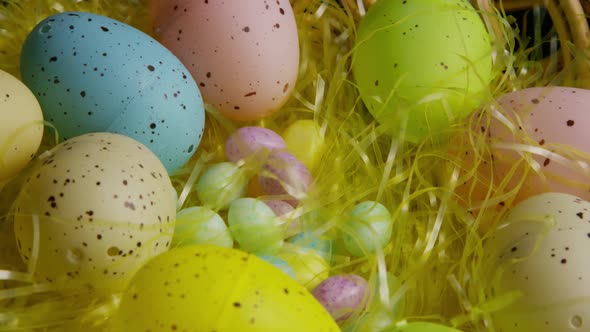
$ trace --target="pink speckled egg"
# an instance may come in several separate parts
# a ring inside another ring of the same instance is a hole
[[[550,87],[548,88],[531,88],[506,94],[498,99],[501,113],[515,125],[511,130],[498,116],[493,117],[489,130],[490,142],[492,149],[496,179],[501,180],[509,176],[510,169],[523,158],[515,149],[505,145],[520,144],[520,148],[532,149],[531,155],[540,167],[540,172],[529,171],[516,199],[516,202],[537,194],[551,191],[571,194],[590,201],[590,141],[589,137],[590,121],[588,110],[590,103],[590,90],[562,87]],[[523,170],[529,167],[525,161],[512,177],[512,184],[518,183],[524,175]],[[548,150],[566,158],[564,159],[548,154],[539,149]],[[571,155],[575,149],[576,155]],[[519,117],[521,122],[516,122]]]
[[[269,1],[259,0],[192,1],[188,0],[151,0],[154,33],[157,39],[174,53],[191,72],[197,82],[206,102],[213,105],[224,116],[233,120],[246,121],[264,118],[280,108],[286,101],[293,90],[297,78],[299,62],[299,44],[296,24],[292,8],[288,0]]]

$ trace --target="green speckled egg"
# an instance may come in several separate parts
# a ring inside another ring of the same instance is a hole
[[[219,247],[195,245],[173,249],[151,260],[137,273],[123,296],[120,308],[113,322],[113,331],[185,331],[252,332],[281,331],[288,332],[315,331],[319,332],[340,331],[337,325],[325,310],[304,287],[298,284],[283,272],[257,257],[234,249]]]
[[[405,126],[405,140],[418,143],[431,135],[436,137],[456,120],[466,116],[478,106],[486,96],[488,85],[492,78],[492,56],[490,38],[478,14],[467,0],[401,0],[397,1],[379,1],[369,10],[359,26],[353,60],[353,71],[362,99],[373,116],[391,132],[397,136]]]

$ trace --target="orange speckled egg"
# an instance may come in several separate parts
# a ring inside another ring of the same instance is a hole
[[[177,0],[172,1],[152,0],[150,4],[154,32],[158,40],[172,51],[191,72],[197,82],[206,102],[213,105],[221,114],[232,120],[245,121],[261,119],[278,110],[286,102],[294,88],[297,78],[299,63],[299,45],[296,22],[291,5],[287,0],[272,1],[256,0],[197,1]]]

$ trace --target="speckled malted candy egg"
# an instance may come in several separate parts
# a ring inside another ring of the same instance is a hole
[[[0,183],[21,171],[34,156],[41,142],[43,131],[43,117],[40,106],[35,97],[27,87],[16,78],[0,69]]]
[[[295,18],[290,2],[286,0],[273,1],[259,0],[244,1],[240,0],[210,1],[175,0],[151,0],[151,8],[155,37],[181,59],[198,83],[206,102],[211,104],[227,118],[241,121],[261,119],[278,110],[286,101],[295,87],[299,64],[299,43]]]
[[[130,26],[106,17],[89,13],[69,12],[51,16],[39,23],[29,35],[22,49],[21,62],[21,71],[24,83],[37,95],[47,121],[55,124],[61,136],[66,139],[92,132],[113,132],[130,136],[150,148],[161,160],[169,172],[184,166],[199,146],[204,124],[204,111],[199,89],[187,69],[172,53],[146,34]]]
[[[495,290],[498,295],[511,291],[521,291],[523,296],[513,303],[496,314],[494,322],[498,331],[505,332],[528,331],[548,332],[559,331],[588,331],[590,319],[590,304],[587,300],[590,296],[590,273],[587,256],[590,251],[590,203],[572,195],[560,193],[546,193],[529,198],[515,206],[504,221],[490,237],[485,246],[487,259],[491,269],[496,272],[503,271]]]
[[[338,275],[333,276],[325,280],[313,289],[312,293],[318,300],[328,311],[336,321],[345,321],[353,312],[357,312],[363,309],[368,299],[367,293],[368,283],[365,279],[357,275],[351,274]]]
[[[512,128],[497,119],[492,119],[489,131],[489,138],[494,160],[495,178],[503,179],[507,177],[512,167],[522,159],[518,151],[511,150],[510,146],[516,143],[553,152],[566,157],[567,164],[560,163],[557,159],[545,156],[540,152],[533,150],[532,157],[540,167],[541,175],[531,171],[526,178],[517,198],[521,200],[534,195],[550,191],[561,192],[575,195],[586,200],[590,200],[590,174],[588,170],[590,163],[590,141],[587,134],[590,129],[590,118],[587,111],[590,103],[590,90],[562,87],[550,87],[546,88],[531,88],[509,93],[500,97],[498,102],[504,115],[511,120]],[[521,181],[524,176],[522,166],[513,177],[513,185]],[[572,148],[578,149],[578,156],[568,157],[563,153]],[[579,153],[585,153],[586,157]]]
[[[305,288],[295,282],[286,274],[259,258],[234,249],[208,246],[189,246],[173,249],[153,259],[138,271],[123,296],[119,310],[113,322],[113,331],[178,331],[261,332],[279,331],[292,332],[310,331],[319,332],[336,332],[340,330],[330,316]]]
[[[467,0],[417,0],[401,1],[379,1],[369,9],[359,25],[352,68],[363,101],[375,118],[397,136],[405,127],[405,139],[411,142],[420,142],[431,135],[436,137],[458,120],[477,108],[486,97],[488,85],[492,78],[492,56],[490,38],[478,13]]]
[[[39,282],[66,282],[72,280],[84,282],[100,290],[115,291],[122,288],[137,269],[151,257],[168,249],[174,230],[176,194],[161,162],[148,148],[134,140],[122,135],[107,133],[97,133],[76,137],[62,143],[45,155],[32,167],[15,204],[15,231],[19,252],[26,262],[36,259],[34,275]]]

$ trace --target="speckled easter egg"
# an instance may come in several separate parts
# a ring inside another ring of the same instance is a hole
[[[367,294],[368,284],[366,280],[358,275],[350,274],[333,276],[325,280],[313,289],[312,293],[318,300],[328,311],[336,321],[342,321],[349,317],[353,312],[362,310],[368,299]]]
[[[485,246],[487,262],[494,273],[502,273],[499,277],[500,281],[495,290],[498,295],[513,291],[519,291],[523,294],[517,301],[496,313],[494,322],[498,330],[502,332],[531,331],[547,332],[560,331],[588,331],[588,323],[590,319],[589,303],[590,291],[590,270],[587,263],[587,254],[590,250],[590,203],[572,195],[560,193],[545,193],[528,198],[514,207],[504,221],[490,237]]]
[[[259,258],[234,249],[205,246],[189,246],[173,249],[151,260],[134,277],[124,294],[114,323],[116,331],[173,331],[268,332],[272,331],[299,332],[304,331],[333,332],[341,331],[330,316],[305,288],[294,281],[286,274]]]
[[[532,171],[527,175],[516,201],[545,192],[553,191],[575,195],[586,200],[590,200],[590,141],[587,137],[590,129],[590,118],[587,111],[590,100],[590,90],[562,87],[550,87],[548,88],[531,88],[506,94],[499,98],[498,102],[504,115],[510,120],[511,128],[497,118],[493,118],[489,130],[489,139],[492,149],[495,178],[505,179],[514,165],[522,159],[522,155],[529,152],[540,167],[540,175]],[[541,148],[565,157],[566,165],[551,156],[542,155],[546,152],[532,150],[526,151],[516,151],[509,146],[517,144],[525,145],[533,148]],[[524,167],[529,167],[525,161],[513,176],[513,184],[522,181]],[[566,156],[568,150],[577,149],[577,156]]]
[[[492,56],[490,38],[479,14],[467,0],[417,0],[401,1],[378,1],[368,11],[361,21],[358,31],[352,68],[363,101],[375,118],[397,136],[404,130],[406,141],[419,142],[430,136],[436,137],[453,124],[477,108],[486,97],[488,85],[492,78]]]
[[[95,288],[115,291],[122,288],[137,269],[151,257],[167,250],[173,234],[176,211],[176,194],[161,162],[148,148],[134,140],[122,135],[107,133],[98,133],[79,136],[62,143],[43,156],[31,169],[15,204],[15,232],[20,254],[27,263],[36,258],[34,277],[41,282],[66,282],[72,280],[84,282]]]
[[[286,143],[282,137],[271,129],[255,126],[246,126],[239,129],[232,133],[226,142],[225,147],[225,153],[227,158],[231,161],[237,162],[242,159],[250,157],[261,150],[265,149],[269,152],[278,152],[287,150]]]
[[[157,38],[182,60],[198,83],[206,102],[211,104],[227,118],[241,121],[261,119],[278,110],[286,101],[294,89],[298,73],[299,59],[299,43],[295,17],[290,3],[286,0],[273,1],[259,0],[194,1],[188,0],[151,0],[154,31]]]
[[[61,136],[66,139],[92,132],[110,132],[123,134],[131,137],[147,146],[160,158],[168,171],[173,171],[184,165],[194,153],[199,145],[204,125],[204,111],[199,89],[188,71],[172,53],[149,36],[130,26],[103,16],[78,12],[67,12],[51,16],[39,23],[28,36],[23,46],[21,58],[21,71],[24,83],[32,90],[39,100],[46,119],[55,124]]]
[[[40,106],[35,97],[27,87],[16,78],[0,69],[0,182],[16,174],[25,167],[30,160],[34,157],[41,142],[43,131],[43,117]]]

